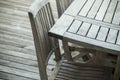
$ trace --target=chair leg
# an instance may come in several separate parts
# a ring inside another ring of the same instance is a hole
[[[114,76],[114,80],[119,80],[120,76],[120,54],[117,59],[117,63],[115,69]]]

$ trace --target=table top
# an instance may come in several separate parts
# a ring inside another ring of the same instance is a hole
[[[67,39],[68,41],[90,48],[104,51],[112,53],[120,53],[120,0],[74,0],[74,1],[70,6],[60,18],[49,32],[49,36],[50,35],[59,39],[63,39],[63,37]]]

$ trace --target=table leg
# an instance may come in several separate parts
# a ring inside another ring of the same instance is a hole
[[[117,63],[116,64],[114,76],[114,80],[119,80],[120,76],[120,54],[117,59]]]
[[[70,50],[69,49],[68,42],[67,41],[63,39],[62,41],[64,50],[65,56],[66,57],[68,61],[73,61]]]
[[[55,61],[57,61],[61,60],[61,56],[60,52],[59,45],[58,46],[55,50]],[[58,41],[58,39],[54,39],[55,44],[56,43],[60,43]]]
[[[61,60],[61,56],[59,46],[55,51],[55,61],[57,61]]]

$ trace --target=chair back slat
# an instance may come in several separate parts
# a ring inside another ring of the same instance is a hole
[[[45,53],[40,55],[44,55],[43,56],[46,61],[46,57],[47,58],[49,54],[48,54],[53,47],[53,44],[51,39],[48,35],[49,28],[50,29],[53,25],[53,23],[51,22],[53,22],[50,15],[49,16],[48,11],[49,7],[48,9],[49,5],[48,7],[49,3],[47,4],[43,7],[42,6],[41,10],[39,10],[34,19],[36,23],[35,22],[37,29],[37,33],[40,35],[38,36],[42,38],[39,38],[42,44],[43,52],[41,53]]]
[[[49,2],[46,8],[48,15],[47,15],[49,22],[50,26],[53,26],[55,23],[52,12],[50,5],[50,4]]]
[[[41,79],[41,80],[45,79],[43,80],[48,80],[46,70],[46,65],[48,61],[48,59],[56,44],[57,46],[58,44],[58,42],[53,42],[56,40],[54,39],[53,38],[48,36],[48,32],[49,30],[54,24],[55,23],[54,20],[51,9],[50,4],[50,3],[44,0],[40,1],[40,0],[36,2],[35,2],[32,4],[28,13],[30,20],[33,34],[34,40],[36,51],[38,62],[39,69],[41,73],[40,72]]]
[[[72,2],[74,0],[56,0],[57,7],[58,13],[58,17],[60,17],[68,7]]]

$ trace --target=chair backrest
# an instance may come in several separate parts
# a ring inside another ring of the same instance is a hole
[[[30,6],[28,14],[30,19],[32,29],[34,40],[36,51],[38,62],[39,69],[41,80],[48,80],[47,76],[46,67],[48,60],[51,54],[54,49],[55,46],[59,44],[53,41],[56,41],[52,38],[48,36],[48,32],[50,28],[54,25],[54,21],[51,9],[50,4],[48,1],[44,0],[38,0],[35,2]]]
[[[56,0],[56,2],[58,13],[58,17],[60,17],[68,7],[72,2],[74,0]]]

